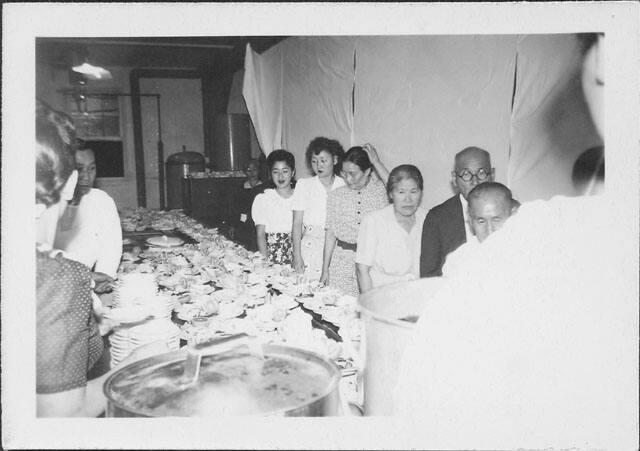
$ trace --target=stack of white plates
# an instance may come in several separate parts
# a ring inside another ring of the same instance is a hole
[[[119,329],[109,337],[110,343],[111,367],[114,367],[130,354],[133,349],[128,334],[128,329]]]
[[[135,305],[141,305],[146,303],[147,299],[155,297],[158,288],[155,278],[153,274],[134,273],[129,273],[120,276],[114,292],[114,307],[129,307]]]
[[[167,343],[170,350],[179,350],[180,328],[167,319],[154,319],[139,325],[133,326],[129,328],[118,328],[110,337],[111,351],[111,366],[113,367],[117,365],[133,351],[138,347],[152,342],[161,341]]]
[[[113,308],[105,312],[105,317],[109,319],[118,325],[110,337],[112,366],[116,365],[133,351],[139,345],[159,340],[168,341],[173,350],[179,348],[179,328],[171,323],[170,316],[175,303],[171,296],[158,293],[157,284],[152,274],[131,273],[122,275],[114,292]],[[138,322],[139,324],[126,325]]]
[[[177,350],[179,346],[180,328],[169,320],[165,319],[156,319],[135,327],[130,330],[129,337],[130,342],[134,349],[139,346],[157,341],[162,341],[166,342],[171,350]]]

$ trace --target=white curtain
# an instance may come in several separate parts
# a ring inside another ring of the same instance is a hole
[[[285,40],[282,44],[284,57],[283,62],[284,79],[283,106],[283,147],[295,154],[298,178],[311,175],[305,160],[306,147],[313,138],[320,136],[336,139],[347,149],[350,145],[351,131],[353,127],[353,116],[351,100],[354,80],[354,37],[299,37]]]
[[[243,93],[261,145],[266,154],[277,148],[283,148],[293,153],[296,158],[297,178],[311,175],[305,160],[306,147],[314,137],[323,136],[338,140],[347,148],[349,147],[353,120],[351,97],[353,86],[353,65],[354,37],[301,37],[288,39],[260,56],[247,48]]]
[[[283,49],[281,45],[273,47],[262,55],[257,54],[251,50],[250,45],[247,45],[245,57],[245,74],[242,92],[255,129],[258,141],[263,151],[267,154],[274,150],[282,147],[282,120],[283,110],[282,61]]]
[[[550,197],[555,194],[571,195],[570,169],[578,153],[599,143],[588,114],[577,75],[581,58],[575,35],[470,35],[450,36],[291,37],[259,56],[247,50],[243,92],[261,144],[266,153],[280,146],[292,151],[297,158],[298,177],[308,175],[303,151],[315,135],[339,139],[345,148],[370,142],[375,146],[388,169],[403,163],[416,164],[425,179],[423,206],[429,208],[452,196],[451,173],[455,153],[467,146],[478,146],[490,151],[497,180],[511,187],[516,198],[523,201]]]
[[[377,148],[382,160],[389,170],[402,163],[415,164],[422,172],[425,184],[423,206],[429,208],[452,196],[451,175],[455,153],[468,146],[478,146],[490,152],[498,181],[505,182],[508,160],[509,123],[514,72],[516,38],[512,36],[422,36],[392,37],[359,37],[356,50],[356,66],[354,140],[358,145],[369,141]]]

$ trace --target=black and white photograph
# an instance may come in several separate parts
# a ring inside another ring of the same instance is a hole
[[[481,3],[60,3],[3,4],[2,219],[2,447],[11,449],[637,449],[639,432],[640,42],[640,5],[631,2]]]

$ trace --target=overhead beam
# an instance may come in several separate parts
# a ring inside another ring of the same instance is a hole
[[[234,49],[235,45],[225,44],[197,44],[191,43],[161,42],[153,42],[129,40],[123,41],[117,40],[95,39],[82,39],[76,38],[72,39],[58,38],[47,38],[47,42],[55,42],[75,44],[94,45],[109,45],[132,46],[166,47],[198,48]]]

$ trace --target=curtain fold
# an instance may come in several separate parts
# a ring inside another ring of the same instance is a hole
[[[249,44],[247,44],[245,56],[245,72],[242,92],[255,129],[258,141],[266,156],[272,151],[282,147],[283,94],[282,77],[282,58],[283,50],[281,46],[274,46],[262,55],[253,52]]]

